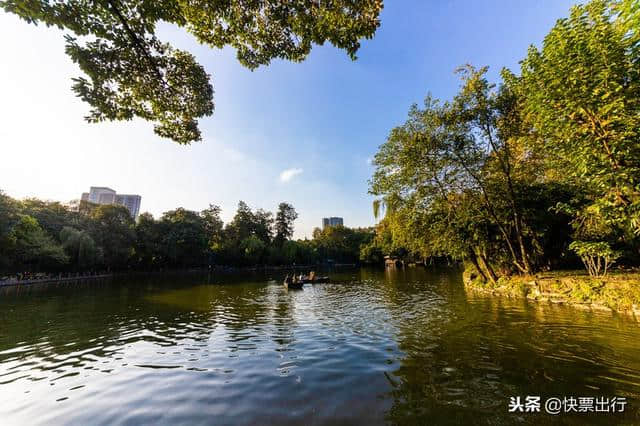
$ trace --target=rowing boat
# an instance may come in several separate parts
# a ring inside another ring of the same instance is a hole
[[[284,284],[284,286],[289,289],[302,289],[304,283],[299,281],[297,282],[287,282],[285,279]]]

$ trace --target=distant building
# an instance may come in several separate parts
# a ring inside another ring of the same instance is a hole
[[[324,218],[322,219],[322,223],[323,229],[332,226],[339,226],[337,225],[343,226],[343,218],[341,217],[330,217],[328,218]]]
[[[139,213],[141,201],[141,196],[133,194],[116,194],[116,204],[124,205],[130,212],[133,218],[137,217]]]
[[[141,196],[132,194],[117,194],[116,191],[107,187],[90,187],[90,192],[86,193],[82,193],[81,200],[97,204],[116,204],[125,206],[129,211],[132,217],[135,219],[139,213],[141,201]]]

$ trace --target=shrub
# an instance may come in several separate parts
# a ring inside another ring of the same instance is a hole
[[[620,253],[611,249],[608,243],[602,241],[598,242],[580,241],[575,241],[570,244],[569,248],[579,256],[584,264],[590,276],[595,277],[605,276],[609,268],[620,255]]]

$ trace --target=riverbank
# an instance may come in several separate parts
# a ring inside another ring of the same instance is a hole
[[[12,279],[0,280],[0,287],[11,286],[27,285],[45,283],[52,283],[75,282],[85,281],[98,279],[109,278],[113,276],[113,274],[98,274],[86,275],[74,274],[76,275],[58,276],[51,276],[28,279]]]
[[[341,264],[319,265],[266,265],[242,267],[237,267],[217,265],[210,267],[179,269],[153,270],[149,271],[140,270],[138,271],[121,271],[117,273],[91,274],[71,273],[49,274],[39,273],[33,274],[33,278],[0,277],[0,287],[36,284],[43,283],[52,283],[75,282],[106,278],[112,277],[116,275],[159,274],[211,273],[265,272],[270,271],[308,271],[329,268],[345,268],[356,267],[356,264]]]
[[[465,271],[463,275],[465,286],[472,290],[501,296],[525,298],[534,301],[545,303],[567,304],[581,309],[606,311],[623,313],[633,316],[640,322],[640,271],[612,271],[604,277],[594,278],[581,271],[558,271],[541,273],[534,276],[515,276],[507,278],[501,278],[494,284],[485,282],[472,276],[469,271]]]

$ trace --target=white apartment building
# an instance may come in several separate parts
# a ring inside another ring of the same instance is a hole
[[[115,190],[107,187],[95,187],[91,186],[89,192],[82,193],[81,200],[97,204],[116,204],[125,206],[129,211],[131,215],[134,219],[138,216],[141,202],[141,196],[133,194],[117,194]]]

